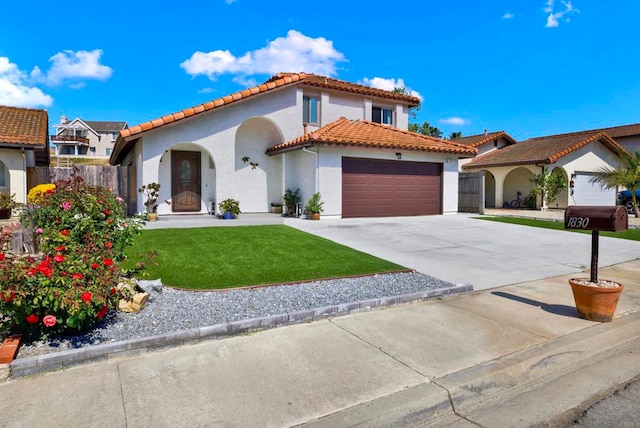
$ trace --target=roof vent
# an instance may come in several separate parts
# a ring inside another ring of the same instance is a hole
[[[484,135],[487,135],[488,134],[488,130],[486,128],[484,131]]]

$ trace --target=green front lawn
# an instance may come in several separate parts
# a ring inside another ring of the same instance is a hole
[[[248,226],[146,230],[136,237],[134,245],[127,250],[128,260],[123,267],[132,267],[135,262],[141,260],[138,255],[157,250],[156,266],[151,262],[148,266],[148,278],[161,278],[163,283],[170,286],[194,289],[215,289],[308,280],[352,275],[369,274],[402,270],[403,267],[287,226],[275,225],[271,226]]]
[[[559,230],[564,230],[564,222],[548,220],[541,220],[526,218],[495,216],[485,216],[481,217],[473,217],[477,219],[529,226],[536,227]],[[618,232],[600,232],[600,236],[605,236],[636,241],[640,241],[640,229],[627,229],[629,230]],[[591,235],[591,231],[573,230],[568,230],[568,232],[586,233]]]

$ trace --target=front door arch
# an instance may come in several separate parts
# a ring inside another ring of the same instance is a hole
[[[171,188],[172,204],[172,208],[174,212],[180,212],[201,211],[201,153],[192,151],[183,151],[171,150],[172,180]]]

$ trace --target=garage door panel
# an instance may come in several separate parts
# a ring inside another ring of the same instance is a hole
[[[615,189],[603,189],[599,184],[591,183],[590,181],[594,176],[594,174],[589,172],[576,172],[574,180],[573,197],[575,205],[614,206],[616,202],[616,193]]]
[[[385,161],[368,159],[343,158],[343,217],[400,216],[435,214],[441,213],[441,164],[414,162]]]

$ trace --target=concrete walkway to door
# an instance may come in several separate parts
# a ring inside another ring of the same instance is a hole
[[[337,219],[327,218],[316,221],[286,219],[285,224],[410,268],[422,273],[456,284],[472,284],[475,290],[479,290],[573,273],[587,276],[591,257],[591,236],[584,234],[492,222],[477,219],[478,214],[456,214],[438,216],[353,219]],[[613,238],[600,237],[599,267],[607,266],[636,259],[640,256],[640,242]]]

